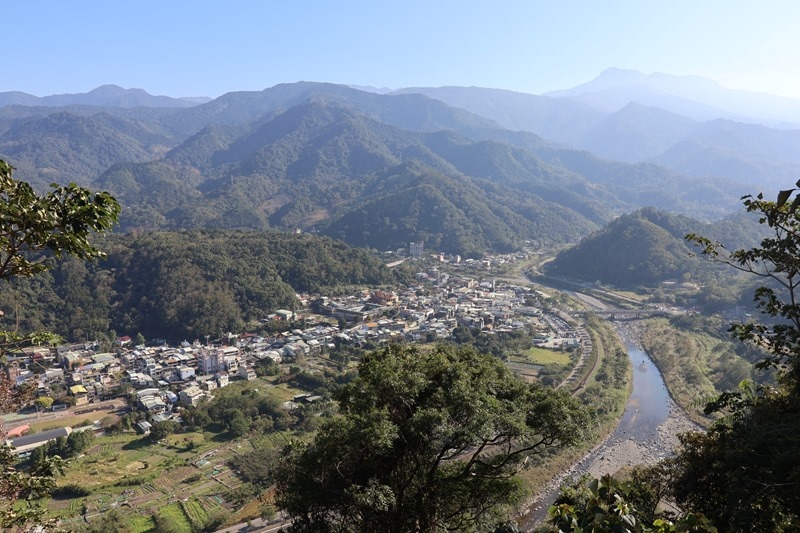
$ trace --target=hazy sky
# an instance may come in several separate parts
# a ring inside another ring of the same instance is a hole
[[[19,0],[3,2],[2,59],[3,72],[0,91],[18,90],[37,95],[86,92],[104,83],[143,89],[152,94],[176,96],[216,96],[235,90],[260,90],[279,83],[303,80],[389,87],[460,85],[502,88],[535,94],[587,82],[608,67],[706,76],[732,88],[755,90],[800,98],[800,2],[760,0],[587,0],[583,1],[361,0],[227,0],[223,1],[139,0]]]

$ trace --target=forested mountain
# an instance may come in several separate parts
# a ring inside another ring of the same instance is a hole
[[[231,93],[191,108],[135,107],[95,107],[79,104],[62,107],[0,107],[0,157],[17,167],[17,176],[41,187],[52,181],[74,181],[85,186],[110,189],[123,203],[122,229],[261,228],[303,229],[322,232],[362,246],[395,248],[417,240],[437,249],[467,255],[514,248],[524,241],[565,243],[582,237],[621,213],[646,205],[708,219],[720,217],[753,187],[714,177],[705,165],[720,143],[735,147],[728,166],[789,173],[798,159],[793,153],[794,133],[754,127],[744,133],[736,122],[698,123],[662,111],[633,104],[612,116],[567,100],[472,88],[447,88],[433,92],[465,103],[476,94],[480,112],[496,111],[492,117],[482,117],[421,94],[376,94],[334,84],[304,82],[277,86],[261,91]],[[535,122],[547,128],[569,127],[573,137],[593,138],[596,148],[633,145],[617,141],[627,135],[638,143],[637,153],[695,173],[708,172],[711,178],[700,180],[681,175],[649,162],[631,164],[603,159],[588,152],[551,144],[534,133],[501,129],[516,120],[519,127]],[[691,138],[686,129],[696,133],[688,153],[674,149]],[[120,92],[107,88],[97,94]],[[657,152],[677,139],[666,152]],[[714,196],[713,206],[703,199]]]
[[[148,338],[158,337],[178,341],[208,333],[219,335],[229,331],[242,331],[278,308],[296,309],[296,291],[333,291],[353,285],[383,285],[396,283],[398,274],[385,268],[380,261],[364,252],[327,238],[274,232],[192,232],[115,235],[106,238],[102,244],[108,255],[106,260],[90,263],[73,260],[62,261],[51,273],[33,278],[17,279],[0,293],[0,308],[6,312],[3,320],[26,331],[48,329],[74,340],[104,338],[112,328],[131,334],[140,332]]]
[[[735,273],[696,255],[699,251],[684,239],[687,234],[695,233],[726,244],[731,250],[752,246],[759,240],[763,230],[751,216],[738,215],[709,224],[703,223],[685,216],[674,215],[651,208],[645,208],[619,217],[600,230],[585,238],[577,245],[559,254],[547,267],[547,274],[591,282],[599,281],[603,283],[626,288],[655,287],[665,280],[679,280],[690,279],[701,283],[716,282],[723,276],[730,276]]]
[[[109,169],[97,182],[132,208],[122,216],[125,227],[174,228],[210,227],[225,228],[261,228],[269,226],[319,230],[358,245],[380,248],[403,246],[414,239],[440,250],[476,256],[488,249],[509,250],[524,240],[563,242],[574,239],[609,219],[614,210],[621,211],[628,204],[579,175],[542,161],[528,151],[492,141],[475,142],[454,133],[422,133],[403,130],[372,119],[348,106],[316,96],[237,137],[234,127],[208,127],[158,161],[139,165],[119,164]],[[419,211],[411,197],[420,198],[431,211]],[[448,225],[438,226],[438,221],[449,220]]]
[[[390,94],[422,94],[450,105],[493,120],[503,128],[516,131],[526,131],[533,132],[552,141],[573,143],[583,135],[589,127],[605,118],[608,113],[575,101],[496,89],[473,87],[416,87],[397,90]]]
[[[471,129],[498,128],[495,122],[419,95],[388,96],[356,90],[346,86],[327,83],[299,82],[290,84],[280,84],[262,91],[228,93],[210,102],[188,109],[180,110],[162,120],[162,124],[181,134],[190,135],[209,125],[236,125],[249,124],[263,117],[268,120],[275,115],[315,97],[323,97],[355,108],[375,120],[412,131],[434,131],[449,129],[464,132]]]
[[[637,72],[611,69],[586,86],[539,96],[473,87],[455,87],[403,89],[395,93],[420,93],[495,121],[505,128],[536,133],[549,140],[561,142],[604,158],[631,163],[657,163],[679,174],[725,182],[738,196],[791,183],[800,170],[799,127],[776,119],[788,120],[788,116],[779,117],[779,109],[797,112],[795,116],[800,117],[800,102],[789,99],[727,90],[707,80],[657,75],[645,76]],[[765,111],[752,117],[731,112],[739,101],[752,103],[751,108]],[[728,107],[722,109],[714,108],[709,102],[718,102]]]
[[[637,162],[659,154],[686,138],[697,126],[697,122],[684,116],[678,115],[657,107],[649,107],[633,102],[609,115],[586,130],[574,144],[601,157],[628,162]]]
[[[47,185],[52,182],[86,182],[88,177],[98,175],[114,164],[122,161],[141,162],[161,156],[173,145],[173,140],[153,130],[151,126],[138,121],[101,112],[90,116],[82,116],[64,112],[56,112],[42,116],[32,116],[13,121],[0,135],[0,158],[12,162],[17,168],[16,177],[38,186]]]
[[[742,124],[720,119],[701,123],[682,140],[657,155],[651,157],[647,160],[687,175],[700,177],[713,176],[725,176],[744,183],[756,183],[766,185],[754,193],[765,189],[784,188],[796,181],[800,167],[800,129],[786,130],[777,130],[758,125]]]

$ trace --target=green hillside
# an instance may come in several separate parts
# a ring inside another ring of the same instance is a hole
[[[16,280],[0,294],[0,309],[9,310],[4,319],[13,321],[26,331],[50,329],[76,341],[106,337],[112,327],[131,334],[140,332],[148,338],[159,337],[175,341],[242,330],[278,308],[296,308],[296,291],[331,291],[355,285],[383,285],[397,282],[396,273],[385,268],[379,260],[333,239],[308,235],[273,232],[193,232],[111,235],[101,244],[108,253],[107,260],[89,264],[74,260],[63,261],[52,273],[35,278]]]

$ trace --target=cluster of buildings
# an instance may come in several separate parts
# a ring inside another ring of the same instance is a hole
[[[215,389],[227,386],[232,379],[250,380],[256,378],[255,367],[259,361],[270,359],[276,363],[295,362],[298,358],[323,353],[343,344],[368,347],[394,342],[430,341],[449,337],[458,325],[490,332],[507,332],[522,329],[535,332],[535,342],[553,347],[579,346],[578,333],[565,321],[544,311],[548,295],[530,288],[444,272],[434,263],[415,274],[416,282],[408,287],[391,291],[366,290],[344,297],[300,296],[309,308],[297,311],[276,311],[268,320],[302,321],[306,326],[269,336],[254,334],[228,335],[224,344],[213,346],[196,341],[171,347],[164,342],[156,346],[133,346],[130,337],[117,338],[117,350],[112,353],[99,353],[96,343],[60,346],[55,350],[36,350],[28,354],[28,369],[11,368],[11,375],[17,382],[32,381],[43,395],[52,395],[52,390],[68,391],[77,406],[117,394],[122,390],[134,391],[136,406],[154,415],[170,412],[174,405],[192,406],[213,395]],[[38,364],[42,372],[30,370]]]

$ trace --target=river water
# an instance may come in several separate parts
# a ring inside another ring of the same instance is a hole
[[[607,452],[624,441],[630,441],[629,444],[651,449],[656,456],[667,456],[668,450],[658,442],[658,426],[665,422],[674,406],[659,370],[645,352],[631,341],[623,327],[617,330],[625,342],[633,371],[633,387],[627,405],[618,425],[608,438],[569,470],[557,478],[554,482],[517,522],[523,531],[528,531],[541,524],[546,517],[547,509],[556,498],[561,484],[591,471],[596,475],[598,461],[602,462]]]
[[[617,437],[634,438],[652,436],[659,425],[667,420],[671,404],[671,399],[659,370],[643,350],[628,343],[627,348],[629,358],[633,368],[633,386],[632,393],[620,422],[611,438]]]

